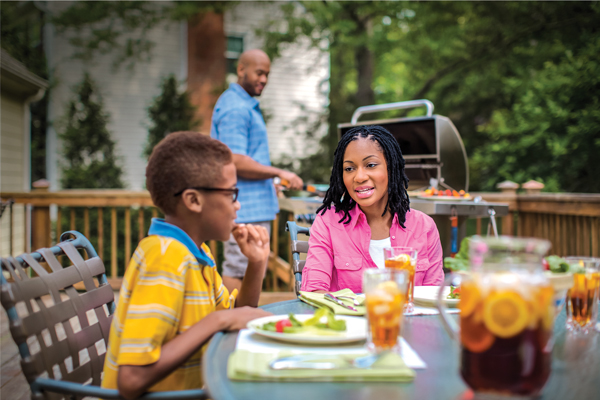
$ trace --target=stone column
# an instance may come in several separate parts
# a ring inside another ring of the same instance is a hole
[[[514,232],[514,222],[516,210],[514,206],[512,211],[510,205],[514,205],[516,201],[517,195],[516,193],[519,187],[519,184],[507,180],[496,185],[496,188],[500,189],[502,193],[510,197],[509,207],[509,211],[508,215],[502,218],[502,235],[513,236]]]

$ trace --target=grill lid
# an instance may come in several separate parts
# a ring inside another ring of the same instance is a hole
[[[355,112],[350,123],[338,124],[338,134],[339,138],[353,127],[365,125],[379,125],[384,127],[395,137],[399,144],[406,162],[406,173],[409,179],[409,190],[417,190],[431,185],[438,188],[468,191],[469,183],[468,164],[467,155],[460,135],[450,119],[439,115],[433,115],[433,104],[427,100],[410,101],[360,107]],[[418,117],[376,120],[357,122],[362,114],[391,110],[413,108],[418,106],[427,106],[427,113],[426,117]]]

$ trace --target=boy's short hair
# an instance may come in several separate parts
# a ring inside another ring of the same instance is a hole
[[[212,187],[221,179],[223,166],[233,162],[232,154],[228,147],[221,142],[201,133],[188,131],[170,133],[155,146],[150,156],[146,170],[146,184],[154,204],[166,214],[174,214],[180,197],[174,195],[187,188],[194,187]]]

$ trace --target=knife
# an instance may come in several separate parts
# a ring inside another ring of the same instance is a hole
[[[351,306],[346,304],[341,300],[336,297],[330,293],[326,293],[324,296],[324,298],[337,304],[347,309],[357,312],[358,310],[355,308]]]
[[[279,358],[273,360],[269,363],[269,367],[274,370],[293,369],[319,369],[323,370],[345,368],[357,368],[364,369],[369,368],[378,360],[390,351],[383,351],[375,354],[369,354],[355,358],[349,358],[332,355],[322,354],[303,354]],[[340,360],[345,363],[340,364]]]

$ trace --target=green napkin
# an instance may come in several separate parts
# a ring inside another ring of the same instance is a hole
[[[356,312],[343,307],[329,300],[326,300],[323,293],[319,293],[300,291],[299,300],[316,307],[325,307],[331,309],[335,314],[339,315],[360,316],[365,315],[366,311],[365,306],[354,306],[353,301],[346,299],[341,299],[344,303],[357,309]],[[358,296],[349,289],[344,289],[336,292],[332,292],[333,295],[338,296],[348,296],[354,298]]]
[[[328,370],[304,369],[272,370],[268,365],[273,359],[299,354],[286,351],[275,353],[261,353],[244,350],[236,350],[229,357],[227,371],[230,380],[257,381],[349,381],[353,382],[364,381],[393,382],[411,382],[416,375],[415,371],[406,366],[400,355],[393,353],[386,354],[379,359],[369,368],[364,369],[351,367],[345,359],[350,359],[366,355],[367,354],[351,355],[331,355],[323,354],[323,361],[333,362],[340,367]]]

